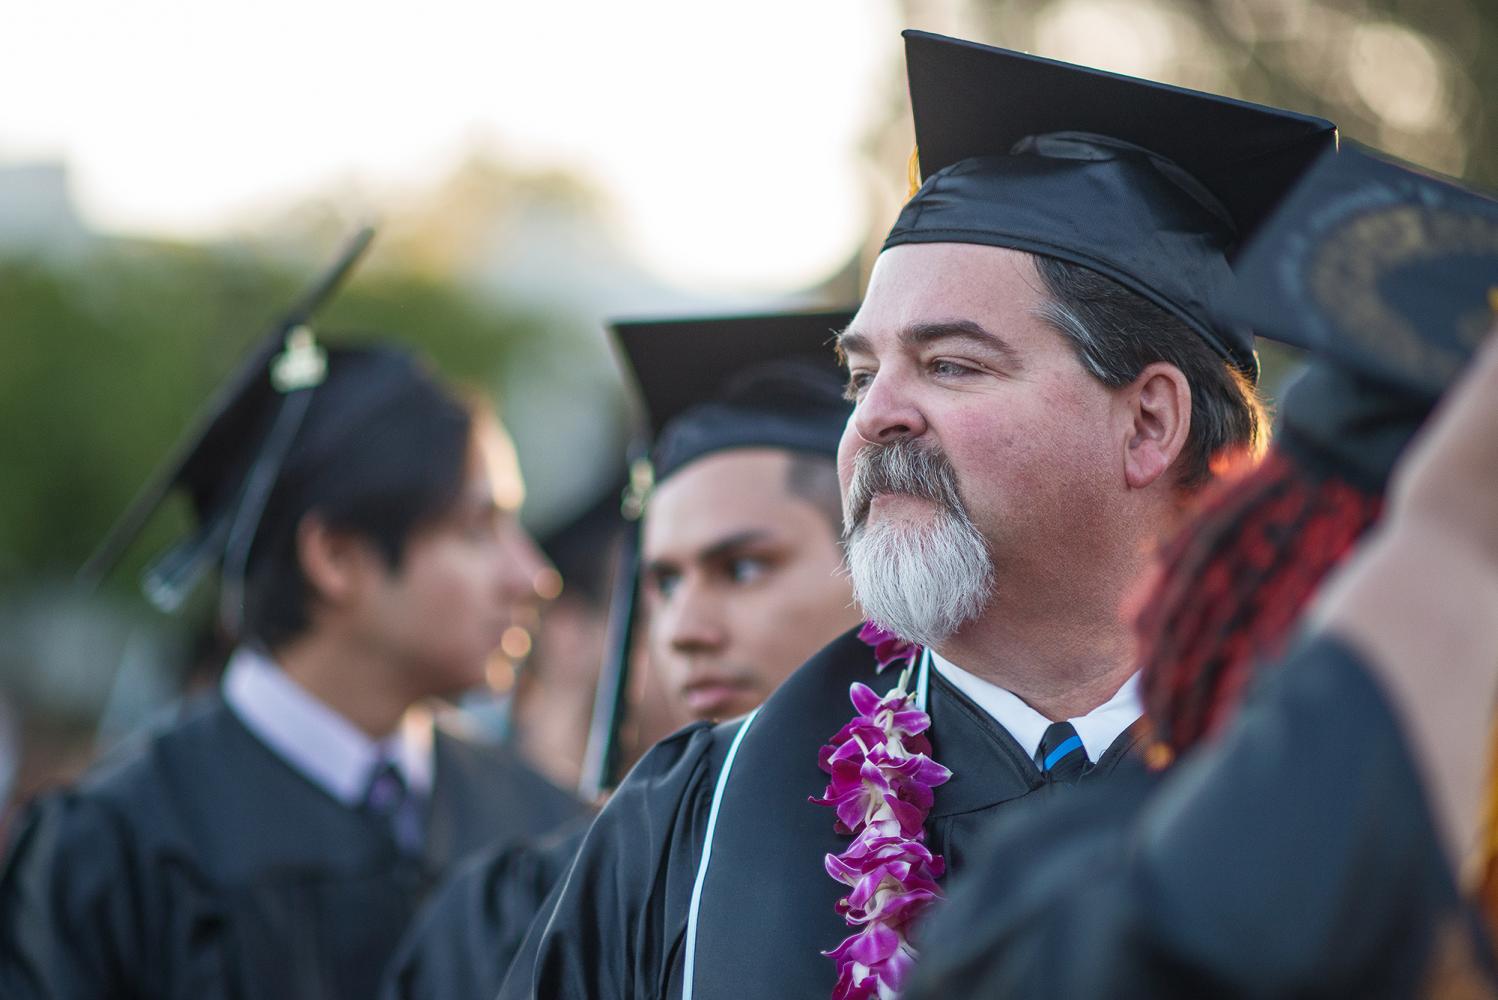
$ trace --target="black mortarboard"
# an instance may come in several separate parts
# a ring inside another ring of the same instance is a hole
[[[77,577],[84,586],[93,586],[111,569],[167,495],[179,488],[191,497],[196,523],[194,531],[151,564],[143,582],[148,598],[167,611],[175,608],[207,570],[222,561],[239,562],[246,554],[261,511],[308,407],[313,390],[326,378],[328,358],[305,324],[338,289],[371,241],[374,231],[366,226],[353,237],[334,262],[216,390],[185,433],[82,568]]]
[[[1380,489],[1398,454],[1482,340],[1493,320],[1492,294],[1498,289],[1498,201],[1352,145],[1317,162],[1245,249],[1237,265],[1238,283],[1224,303],[1224,320],[1254,327],[1261,334],[1311,351],[1313,361],[1287,391],[1280,409],[1282,431]]]
[[[1185,321],[1219,353],[1249,375],[1257,372],[1250,334],[1216,323],[1216,307],[1231,282],[1230,262],[1240,239],[1250,233],[1316,155],[1337,145],[1335,126],[1322,119],[923,32],[905,31],[909,84],[923,185],[905,206],[884,245],[945,242],[991,245],[1044,254],[1088,267],[1120,283]]]
[[[851,321],[851,311],[619,322],[611,324],[638,385],[654,440],[651,457],[655,481],[662,480],[684,465],[707,453],[738,447],[766,446],[833,456],[852,407],[843,394],[844,377],[831,341]]]

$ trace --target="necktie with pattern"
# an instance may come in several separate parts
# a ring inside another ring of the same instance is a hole
[[[1074,728],[1068,721],[1053,722],[1044,733],[1037,756],[1037,764],[1052,782],[1075,783],[1082,775],[1088,765],[1088,758],[1081,740]]]

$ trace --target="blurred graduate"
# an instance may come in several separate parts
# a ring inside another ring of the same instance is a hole
[[[191,499],[196,528],[147,570],[146,589],[160,605],[176,605],[199,577],[217,575],[222,624],[238,641],[219,689],[187,710],[179,722],[114,752],[72,788],[38,801],[20,831],[0,882],[0,991],[6,998],[366,998],[423,895],[455,859],[496,839],[538,834],[581,812],[581,805],[499,748],[474,744],[434,727],[423,701],[478,686],[503,633],[536,601],[535,580],[546,566],[516,519],[522,489],[512,449],[491,411],[460,398],[403,348],[370,341],[324,347],[304,324],[362,246],[357,242],[341,264],[235,372],[105,545],[99,567],[112,560],[166,493],[179,488]]]

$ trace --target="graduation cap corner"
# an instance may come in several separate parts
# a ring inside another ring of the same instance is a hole
[[[333,261],[220,384],[77,573],[74,584],[91,591],[108,575],[168,495],[179,488],[191,495],[197,516],[196,529],[149,563],[141,582],[147,598],[162,611],[174,611],[212,566],[224,562],[226,588],[234,590],[234,563],[246,556],[258,516],[315,389],[326,379],[328,358],[309,325],[316,313],[334,296],[367,249],[376,231],[366,224],[347,241]],[[226,595],[225,606],[235,605],[236,596]]]

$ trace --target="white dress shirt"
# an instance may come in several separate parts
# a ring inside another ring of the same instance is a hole
[[[1017,741],[1033,758],[1037,755],[1043,735],[1052,722],[1014,694],[959,667],[932,651],[932,664],[940,675],[985,711]],[[1136,671],[1110,699],[1084,716],[1066,720],[1072,724],[1082,742],[1089,761],[1095,762],[1124,731],[1144,714],[1139,689],[1139,675]]]
[[[227,705],[252,733],[292,767],[343,804],[356,808],[361,804],[375,769],[387,760],[396,767],[410,792],[425,799],[430,794],[433,781],[433,728],[430,714],[423,709],[411,709],[395,732],[384,740],[374,741],[345,718],[305,690],[262,653],[241,646],[231,655],[221,686]]]

